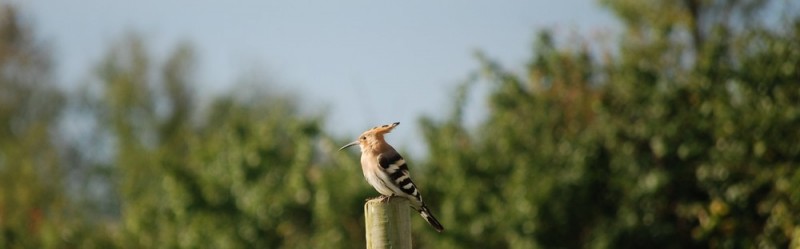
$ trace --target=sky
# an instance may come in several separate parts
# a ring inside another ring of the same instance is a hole
[[[424,151],[421,135],[416,123],[423,114],[441,121],[453,109],[454,89],[479,67],[474,55],[479,50],[508,68],[520,72],[530,55],[534,37],[539,30],[552,29],[559,35],[577,33],[588,37],[599,32],[613,32],[619,28],[611,13],[592,0],[538,1],[469,1],[453,0],[431,1],[286,1],[243,0],[235,1],[189,0],[139,0],[135,1],[101,0],[66,1],[52,0],[11,0],[32,25],[38,37],[51,46],[57,80],[65,87],[75,86],[92,78],[92,70],[113,42],[121,41],[130,31],[141,35],[156,60],[163,60],[180,42],[188,42],[194,48],[198,58],[196,80],[192,85],[199,96],[206,97],[226,93],[245,74],[257,74],[268,79],[267,89],[296,96],[305,113],[326,113],[325,131],[337,136],[354,138],[362,131],[377,125],[398,121],[402,124],[386,139],[402,149],[418,152]],[[472,92],[466,113],[467,123],[478,124],[487,112],[484,100],[490,86],[480,85]]]

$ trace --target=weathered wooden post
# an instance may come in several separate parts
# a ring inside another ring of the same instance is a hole
[[[409,203],[407,199],[403,198],[391,198],[391,200],[385,203],[378,199],[368,200],[365,205],[366,241],[366,249],[382,249],[386,248],[399,249],[412,249],[412,243],[410,227]]]

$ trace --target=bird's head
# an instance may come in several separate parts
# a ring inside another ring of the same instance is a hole
[[[376,147],[385,142],[383,136],[384,134],[388,133],[397,126],[399,125],[399,122],[395,122],[393,123],[374,127],[364,132],[359,136],[357,140],[350,143],[344,146],[339,149],[340,151],[344,149],[358,144],[363,152],[365,148],[371,148]]]

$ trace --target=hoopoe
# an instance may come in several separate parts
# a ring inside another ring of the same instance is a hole
[[[437,232],[441,232],[445,229],[432,214],[423,201],[420,193],[410,177],[407,164],[401,155],[390,145],[384,139],[384,134],[388,133],[394,128],[399,125],[399,121],[394,123],[375,127],[362,133],[360,137],[355,141],[348,144],[339,149],[340,151],[351,146],[359,145],[361,150],[361,164],[363,173],[368,183],[374,187],[382,196],[386,200],[395,196],[406,198],[410,201],[410,206],[420,213],[420,214]]]

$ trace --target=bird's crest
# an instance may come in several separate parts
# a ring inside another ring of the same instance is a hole
[[[351,146],[360,145],[362,149],[369,148],[375,150],[375,149],[392,148],[383,140],[383,135],[390,132],[393,128],[399,125],[399,122],[395,122],[393,123],[374,127],[368,130],[361,134],[357,140],[350,143],[340,148],[339,150],[342,150]]]
[[[387,124],[379,126],[374,127],[366,131],[365,134],[371,133],[374,134],[380,135],[385,134],[391,132],[392,129],[399,125],[399,122],[395,122],[391,124]]]

